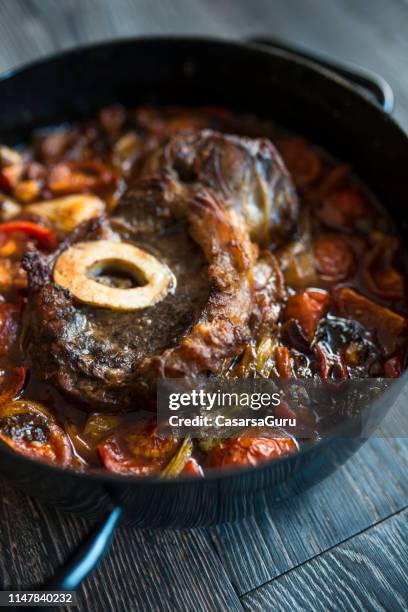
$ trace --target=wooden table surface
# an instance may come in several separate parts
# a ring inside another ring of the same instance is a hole
[[[119,531],[110,553],[79,591],[80,609],[88,611],[169,610],[351,611],[380,610],[408,610],[408,439],[391,435],[396,423],[383,426],[384,437],[374,437],[334,475],[309,492],[264,514],[233,525],[185,531],[142,531],[124,527]],[[391,84],[396,95],[398,120],[408,129],[408,0],[51,0],[0,0],[0,71],[51,53],[91,41],[141,34],[187,33],[239,38],[257,34],[274,35],[320,52],[350,60],[380,72]],[[6,482],[0,482],[0,582],[2,588],[27,587],[50,576],[93,526],[84,519],[59,513],[13,490]],[[400,403],[401,414],[405,409],[407,393]]]

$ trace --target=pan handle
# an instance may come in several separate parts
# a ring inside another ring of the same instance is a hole
[[[114,507],[101,525],[96,528],[79,547],[74,554],[58,573],[51,579],[41,586],[41,590],[75,590],[96,566],[109,549],[115,530],[121,518],[122,510],[120,507]]]
[[[328,59],[317,54],[285,43],[279,40],[268,37],[254,37],[247,40],[249,42],[285,51],[319,65],[340,76],[348,81],[358,89],[366,93],[388,114],[392,113],[394,106],[394,94],[392,89],[388,82],[382,77],[376,73],[349,62],[344,62],[338,63],[336,60]]]

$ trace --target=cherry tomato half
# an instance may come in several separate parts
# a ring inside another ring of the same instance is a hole
[[[341,281],[349,277],[353,269],[354,259],[353,253],[346,240],[339,236],[328,234],[317,238],[313,243],[313,247],[316,263],[317,271],[322,280],[332,283]]]
[[[297,452],[298,445],[295,439],[289,436],[280,437],[275,433],[264,432],[260,434],[249,430],[240,435],[229,439],[222,442],[212,449],[208,458],[208,467],[216,468],[220,468],[236,466],[254,466],[262,462],[269,461],[280,458],[285,455]]]
[[[27,456],[63,466],[67,466],[72,461],[72,449],[68,438],[62,428],[58,426],[52,414],[41,403],[28,400],[19,400],[7,403],[0,407],[0,440],[16,451]]]
[[[145,475],[160,473],[179,446],[180,441],[173,438],[165,438],[158,435],[155,421],[151,419],[146,421],[141,419],[132,423],[128,423],[124,426],[119,428],[102,442],[97,447],[100,458],[105,468],[113,472],[124,474]]]

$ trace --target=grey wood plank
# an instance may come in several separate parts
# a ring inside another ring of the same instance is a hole
[[[114,599],[114,610],[129,611],[129,601],[137,609],[168,611],[184,611],[203,610],[208,612],[229,610],[234,611],[243,610],[239,600],[212,546],[207,534],[204,530],[173,531],[143,531],[124,528],[120,532],[110,555],[88,582],[95,611],[102,609],[107,590],[111,592]],[[98,583],[103,585],[99,608],[95,593]]]
[[[200,609],[206,611],[242,610],[241,604],[213,548],[210,538],[204,530],[162,531],[140,530],[121,527],[116,537],[109,555],[86,581],[78,593],[82,609],[90,612],[103,610],[128,611],[130,601],[133,609],[169,611],[184,611]],[[14,490],[0,479],[0,588],[26,588],[40,583],[54,574],[92,527],[89,522],[79,517],[58,512],[41,504]]]
[[[295,610],[303,612],[341,612],[382,611],[405,612],[408,607],[408,587],[406,578],[408,570],[408,510],[405,510],[324,554],[283,575],[269,583],[246,595],[241,600],[246,610],[253,612],[273,609],[277,612],[287,612]]]
[[[264,514],[243,521],[238,525],[223,525],[211,530],[213,542],[235,588],[241,594],[270,580],[367,528],[371,525],[408,505],[408,480],[406,476],[408,465],[408,439],[377,438],[371,440],[341,468],[322,483],[297,498],[286,502]]]
[[[87,522],[83,519],[67,515],[61,515],[15,490],[6,481],[0,480],[0,522],[1,526],[0,535],[0,588],[6,588],[12,586],[32,585],[41,582],[45,576],[49,576],[59,566],[87,532],[88,528]]]

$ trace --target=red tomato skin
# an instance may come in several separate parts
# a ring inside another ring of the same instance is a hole
[[[244,433],[243,435],[222,442],[210,452],[208,459],[208,467],[217,468],[222,468],[236,466],[255,466],[262,462],[274,460],[288,454],[294,453],[298,450],[298,446],[293,437],[267,437],[266,435],[256,438]]]
[[[328,234],[322,236],[314,241],[313,247],[317,271],[322,280],[331,283],[342,281],[349,277],[353,269],[354,261],[354,256],[352,251],[348,244],[342,237],[335,235]]]
[[[326,315],[330,304],[330,297],[327,293],[313,290],[308,290],[294,295],[289,298],[283,314],[284,321],[292,319],[297,320],[307,340],[311,342],[314,336],[319,320]]]
[[[190,476],[203,477],[204,475],[202,468],[194,458],[190,458],[187,462],[181,473],[182,476]]]
[[[31,221],[11,221],[0,224],[0,234],[20,233],[24,234],[37,240],[40,246],[52,250],[56,248],[58,244],[57,238],[53,232],[47,228]]]
[[[395,356],[388,359],[384,364],[384,373],[387,378],[398,378],[401,376],[403,368],[402,360],[399,356]]]

